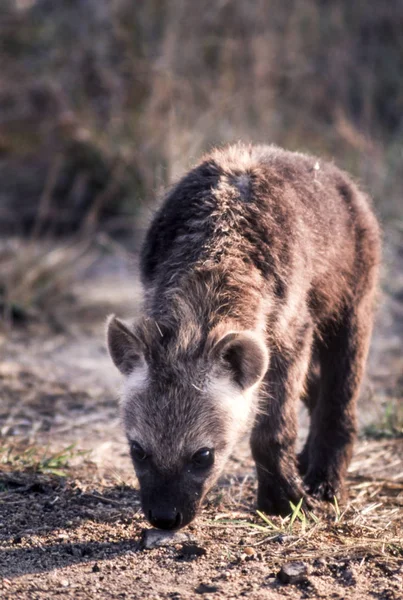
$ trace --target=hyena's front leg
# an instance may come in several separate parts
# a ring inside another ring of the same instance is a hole
[[[312,341],[312,328],[305,326],[299,333],[292,352],[273,351],[266,382],[266,398],[261,412],[257,415],[251,438],[252,453],[256,464],[258,480],[258,508],[270,514],[288,515],[291,511],[290,501],[296,504],[305,495],[298,471],[296,454],[297,422],[296,405],[302,394],[310,358]]]
[[[372,295],[368,295],[358,307],[346,311],[339,323],[333,324],[323,338],[323,343],[320,351],[321,373],[321,394],[311,416],[311,424],[309,440],[309,466],[305,481],[308,491],[317,498],[331,501],[337,494],[341,495],[343,491],[343,482],[352,454],[357,427],[356,418],[356,402],[364,370],[372,326]]]
[[[305,385],[304,394],[302,398],[303,401],[308,410],[311,419],[312,415],[319,401],[321,385],[320,374],[320,364],[317,350],[318,346],[315,341],[308,373]],[[311,434],[310,431],[302,450],[298,456],[298,468],[301,476],[305,476],[309,469]]]

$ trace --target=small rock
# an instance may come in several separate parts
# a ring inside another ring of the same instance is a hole
[[[183,543],[181,550],[180,549],[180,554],[182,557],[186,557],[205,556],[207,553],[206,549],[202,547],[195,544],[191,544],[185,543],[184,545]]]
[[[22,537],[19,535],[18,535],[13,538],[13,544],[20,544],[22,541]]]
[[[325,567],[327,564],[326,559],[322,557],[320,557],[314,561],[314,565],[317,567]]]
[[[344,581],[349,585],[353,585],[352,586],[356,584],[356,581],[353,570],[351,568],[347,568],[344,570],[343,577]]]
[[[142,536],[140,542],[140,549],[151,549],[166,546],[174,546],[178,544],[194,543],[195,539],[189,533],[166,531],[154,529],[144,529],[142,532]]]
[[[283,583],[287,584],[292,583],[297,583],[306,580],[308,573],[308,566],[305,562],[293,561],[284,564],[281,568],[277,575],[278,579]]]
[[[61,579],[61,583],[60,581],[62,587],[68,587],[69,585],[69,580],[65,579],[63,579],[62,581]]]
[[[97,573],[95,572],[100,572],[101,570],[101,569],[97,563],[95,563],[92,568],[92,572]]]
[[[220,588],[217,586],[203,583],[199,583],[201,584],[196,588],[195,587],[195,592],[199,594],[205,594],[218,592]]]
[[[255,553],[255,551],[253,547],[248,546],[244,548],[244,553],[249,556],[253,556]]]
[[[292,535],[289,535],[279,534],[275,539],[276,542],[280,544],[284,544],[288,542],[292,541],[296,539],[296,536]]]

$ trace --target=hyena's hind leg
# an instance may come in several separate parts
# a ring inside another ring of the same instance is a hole
[[[316,343],[314,343],[307,379],[305,385],[305,389],[302,400],[308,410],[310,420],[312,420],[312,414],[318,404],[321,386],[320,375],[320,364],[318,348]],[[298,455],[298,469],[301,476],[303,476],[308,472],[309,466],[309,459],[311,439],[311,432],[310,430],[302,450]]]
[[[373,302],[372,293],[369,293],[358,305],[347,309],[337,324],[333,323],[324,334],[320,349],[320,393],[312,413],[307,462],[308,467],[305,478],[305,483],[310,494],[318,498],[331,501],[335,495],[342,494],[344,478],[352,455],[357,428],[356,403],[364,370],[372,328],[373,312]]]

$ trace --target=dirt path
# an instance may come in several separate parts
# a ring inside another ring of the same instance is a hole
[[[119,380],[105,352],[102,333],[104,316],[112,310],[123,316],[131,315],[137,300],[129,269],[121,265],[110,274],[87,281],[77,288],[77,303],[64,314],[66,330],[56,332],[38,324],[6,333],[1,346],[0,478],[0,597],[5,599],[92,598],[169,598],[177,600],[199,597],[213,598],[375,598],[391,600],[403,598],[403,451],[401,439],[360,440],[349,474],[350,497],[346,506],[315,510],[315,516],[300,514],[292,525],[290,520],[273,519],[269,525],[255,511],[255,475],[246,442],[232,459],[219,486],[212,492],[199,520],[185,530],[188,537],[169,540],[165,546],[144,550],[143,530],[147,527],[140,511],[135,479],[119,423],[116,395]],[[402,389],[403,280],[397,266],[380,316],[371,357],[372,384],[361,403],[361,423],[365,427],[380,409],[380,399],[385,403]],[[298,581],[285,584],[281,568],[290,561],[303,561]],[[391,270],[403,259],[395,252],[388,264]]]

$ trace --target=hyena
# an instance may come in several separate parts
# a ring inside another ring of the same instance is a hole
[[[290,503],[311,496],[328,501],[341,492],[356,433],[356,401],[364,370],[373,320],[373,308],[379,258],[379,229],[367,199],[346,174],[322,160],[270,146],[245,146],[240,144],[212,151],[174,186],[166,195],[149,228],[141,253],[141,274],[144,291],[143,315],[130,328],[112,315],[109,319],[107,337],[110,356],[124,376],[122,407],[124,424],[140,488],[143,511],[152,525],[166,530],[186,526],[195,516],[207,491],[211,488],[241,437],[248,433],[258,478],[258,507],[269,514],[289,514]],[[305,401],[310,413],[310,433],[301,454],[296,455],[297,399]]]

